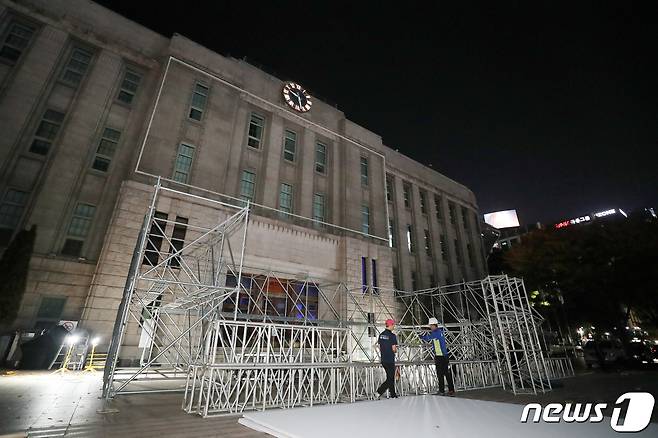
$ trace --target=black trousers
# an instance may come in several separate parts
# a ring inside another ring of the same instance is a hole
[[[395,390],[395,363],[381,363],[386,373],[386,379],[380,386],[376,391],[381,395],[388,390],[390,397],[397,397]]]
[[[443,393],[445,389],[444,384],[444,376],[447,381],[449,391],[454,391],[454,386],[452,373],[449,366],[449,360],[447,356],[435,356],[435,363],[439,386],[439,392]]]

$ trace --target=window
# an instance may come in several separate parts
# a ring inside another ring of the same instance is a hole
[[[370,234],[370,218],[369,207],[364,205],[362,205],[362,232],[366,234]]]
[[[390,175],[386,175],[386,194],[387,200],[388,202],[392,202],[393,194],[393,182],[392,178],[394,178]]]
[[[248,146],[256,149],[260,149],[263,136],[265,120],[264,118],[252,112],[250,119],[248,130],[248,138],[247,142]]]
[[[442,234],[440,237],[440,248],[443,261],[446,262],[449,260],[449,255],[445,235]]]
[[[377,291],[378,286],[377,269],[377,264],[375,259],[371,259],[371,270],[372,280],[373,292],[378,294],[378,289]]]
[[[170,254],[178,252],[182,250],[184,246],[185,239],[188,221],[187,218],[177,216],[174,226],[172,234],[170,250]],[[173,256],[169,261],[169,265],[173,267],[180,267],[180,263],[181,261],[180,256]]]
[[[389,245],[392,249],[393,248],[397,247],[397,233],[395,227],[395,222],[393,219],[389,219]]]
[[[284,150],[283,154],[285,160],[292,162],[296,161],[295,160],[296,146],[297,135],[294,131],[286,130],[284,136]]]
[[[413,234],[413,229],[412,225],[408,224],[407,225],[407,245],[409,253],[414,253],[415,249],[414,239]]]
[[[426,203],[427,205],[426,198],[426,193],[424,190],[420,190],[419,193],[419,199],[420,203],[421,211],[423,214],[427,214],[427,208]]]
[[[57,320],[59,321],[63,312],[66,301],[66,298],[54,297],[42,297],[41,302],[39,308],[37,312],[37,318],[41,318]]]
[[[435,211],[436,219],[441,222],[443,221],[442,204],[442,200],[440,196],[436,195],[434,197]]]
[[[289,213],[293,213],[293,188],[291,184],[282,183],[280,188],[279,205],[279,209],[284,212]]]
[[[313,219],[317,221],[324,222],[326,221],[325,214],[325,196],[321,194],[315,193],[313,199]]]
[[[432,257],[431,242],[431,240],[429,230],[425,229],[424,232],[424,245],[426,254],[428,257]]]
[[[64,245],[61,252],[62,254],[77,257],[80,255],[84,241],[88,234],[95,211],[95,206],[88,204],[78,203],[73,213]]]
[[[29,43],[33,35],[35,30],[33,27],[18,23],[19,22],[11,22],[9,26],[8,31],[2,46],[0,49],[0,57],[11,62],[17,61],[20,57],[22,53]]]
[[[366,292],[368,287],[367,278],[367,258],[365,257],[361,257],[361,263],[362,283],[362,292],[364,293]]]
[[[475,259],[471,243],[467,243],[467,252],[469,263],[469,264],[471,267],[475,267]]]
[[[127,104],[132,104],[139,85],[141,81],[141,75],[133,70],[127,68],[124,73],[122,81],[117,98],[120,101]]]
[[[24,208],[27,202],[28,197],[28,193],[26,192],[13,189],[8,189],[0,205],[0,227],[7,228],[12,230],[16,228],[22,216]]]
[[[64,118],[64,114],[55,110],[47,109],[44,114],[35,134],[35,136],[30,147],[30,152],[45,156],[48,152],[58,132]]]
[[[368,158],[366,157],[361,156],[360,161],[360,166],[361,184],[365,186],[369,185],[368,184]]]
[[[87,70],[92,58],[92,53],[84,49],[78,47],[74,47],[70,55],[62,74],[62,80],[73,86],[79,85]]]
[[[192,99],[188,115],[189,118],[197,121],[201,121],[206,105],[209,89],[208,87],[200,83],[196,83],[192,95]]]
[[[0,245],[7,245],[10,241],[14,230],[18,226],[28,199],[29,194],[26,192],[13,189],[8,189],[4,196],[0,205]]]
[[[327,156],[327,149],[326,145],[320,142],[316,142],[315,163],[315,170],[322,174],[326,174]]]
[[[407,183],[403,183],[403,196],[404,204],[405,208],[411,208],[411,188],[409,184]]]
[[[450,202],[449,203],[449,214],[450,222],[452,225],[456,225],[456,214],[455,207],[454,203]]]
[[[418,290],[417,274],[416,271],[411,271],[411,275],[412,291],[414,291]]]
[[[467,208],[466,208],[462,206],[461,208],[461,212],[462,216],[463,226],[465,230],[469,230],[468,212]]]
[[[243,170],[241,179],[240,184],[240,198],[245,201],[253,202],[255,193],[255,173],[245,170]]]
[[[105,172],[109,169],[109,166],[115,152],[121,135],[120,131],[110,128],[105,128],[98,147],[92,166],[92,168]]]
[[[165,235],[165,231],[168,217],[168,213],[159,212],[155,211],[154,218],[150,230],[147,236],[146,246],[144,255],[143,264],[147,264],[153,266],[157,265],[159,261],[159,257],[163,240]]]
[[[429,286],[432,287],[437,287],[435,276],[432,274],[430,274],[429,277]]]
[[[183,143],[181,143],[179,148],[174,167],[173,180],[183,183],[188,183],[192,164],[194,155],[194,147]]]
[[[461,253],[461,248],[460,250],[458,239],[454,239],[455,255],[456,255],[457,263],[461,265],[463,262],[462,254]]]

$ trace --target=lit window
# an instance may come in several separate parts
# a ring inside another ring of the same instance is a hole
[[[116,150],[121,133],[117,130],[110,128],[105,128],[96,153],[92,167],[93,168],[105,172],[107,171]]]
[[[368,175],[368,158],[362,156],[360,159],[360,166],[361,184],[365,186],[367,186],[369,181],[368,180],[369,176]]]
[[[184,183],[188,183],[192,164],[194,155],[194,148],[193,146],[181,143],[179,148],[174,167],[173,179],[178,182]]]
[[[313,219],[316,221],[325,222],[325,196],[321,194],[315,193],[313,199]]]
[[[64,114],[60,112],[48,109],[45,112],[36,132],[30,147],[30,152],[42,155],[46,155],[50,149],[64,118]]]
[[[255,187],[255,173],[245,170],[243,170],[241,179],[240,184],[240,195],[241,199],[247,201],[252,202],[254,201]]]
[[[294,132],[286,129],[284,137],[284,150],[283,154],[285,160],[292,162],[296,161],[295,160],[297,134]]]
[[[67,63],[62,74],[62,80],[72,85],[76,86],[80,83],[86,72],[91,61],[92,53],[84,49],[75,46],[71,52]]]
[[[259,149],[261,145],[264,129],[264,118],[256,114],[252,113],[250,117],[248,132],[248,138],[247,145],[253,148]]]
[[[412,225],[408,224],[407,225],[407,245],[409,253],[414,253],[415,251],[414,239],[413,234],[413,229]]]
[[[127,104],[131,104],[133,101],[139,85],[141,81],[141,75],[134,71],[130,69],[126,69],[125,71],[117,98],[118,100]]]
[[[327,155],[327,149],[326,145],[320,142],[316,142],[315,165],[315,170],[320,173],[324,174],[326,173]]]
[[[289,213],[293,213],[293,188],[291,184],[282,183],[280,188],[279,205],[279,209],[284,212]]]
[[[8,32],[0,51],[0,57],[11,62],[17,61],[20,57],[22,53],[29,43],[34,33],[35,28],[15,22],[10,23]]]
[[[362,232],[366,234],[370,234],[370,218],[369,207],[364,205],[362,207]]]
[[[96,207],[90,204],[78,203],[73,213],[64,245],[61,252],[65,255],[76,256],[76,257],[80,255],[84,241],[89,232]]]
[[[201,120],[206,106],[209,89],[208,87],[200,83],[196,83],[193,91],[191,104],[188,116],[189,118],[197,121]]]

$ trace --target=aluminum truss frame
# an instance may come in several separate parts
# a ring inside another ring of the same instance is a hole
[[[436,317],[445,329],[456,387],[461,390],[499,386],[516,393],[550,391],[550,379],[574,374],[567,360],[543,359],[537,333],[541,320],[532,312],[522,280],[505,276],[491,276],[481,280],[411,292],[349,285],[294,274],[260,270],[243,266],[250,206],[238,207],[162,187],[158,182],[138,239],[117,317],[104,376],[103,396],[107,400],[121,394],[184,391],[183,409],[204,416],[241,412],[245,410],[357,401],[370,398],[384,376],[375,342],[385,318],[397,319],[399,379],[397,383],[400,394],[421,394],[438,390],[432,352],[420,339],[429,317]],[[207,204],[218,219],[205,227],[158,216],[156,210],[162,196]],[[121,348],[135,348],[137,335],[143,352],[139,367],[118,367]],[[184,241],[168,237],[175,228],[187,230]]]
[[[232,205],[205,199],[163,187],[158,180],[136,244],[111,340],[103,380],[103,396],[106,400],[119,394],[133,392],[128,386],[136,381],[184,378],[190,363],[201,357],[203,345],[200,341],[211,321],[223,318],[221,307],[226,300],[239,292],[239,288],[226,286],[226,275],[234,275],[240,282],[245,248],[249,206],[238,208]],[[189,201],[196,198],[218,210],[216,223],[208,227],[193,225],[179,219],[172,220],[156,212],[160,201],[168,202],[181,198]],[[139,368],[118,368],[120,351],[127,336],[131,337],[133,346],[138,335],[143,352]],[[141,391],[164,390],[155,388]]]

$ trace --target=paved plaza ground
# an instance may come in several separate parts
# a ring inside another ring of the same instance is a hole
[[[0,377],[0,435],[40,437],[60,436],[155,437],[231,437],[246,438],[267,436],[238,424],[238,416],[228,416],[203,419],[195,415],[186,414],[181,408],[182,394],[178,393],[145,395],[128,395],[117,398],[112,404],[119,412],[102,415],[96,411],[103,406],[100,399],[101,373],[91,375],[80,372],[71,372],[64,375],[54,375],[49,372],[19,372],[4,372]],[[460,392],[457,397],[522,404],[533,402],[544,404],[552,402],[605,402],[612,405],[623,392],[636,391],[646,391],[658,398],[658,371],[652,370],[618,372],[588,372],[564,380],[550,393],[538,395],[523,395],[515,396],[499,388]],[[658,409],[654,408],[652,422],[658,422]]]

